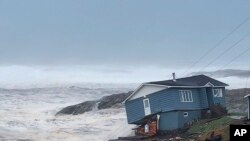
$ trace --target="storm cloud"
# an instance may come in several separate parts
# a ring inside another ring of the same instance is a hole
[[[189,75],[193,75],[204,74],[210,76],[212,75],[214,77],[226,78],[227,77],[232,77],[245,78],[250,77],[250,70],[233,69],[232,69],[226,69],[222,70],[214,71],[210,71],[194,72]]]

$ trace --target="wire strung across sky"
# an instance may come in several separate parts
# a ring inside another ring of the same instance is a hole
[[[244,40],[246,39],[246,36],[247,38],[250,34],[250,33],[248,33],[243,36],[238,40],[231,46],[224,51],[215,58],[212,60],[198,71],[199,72],[205,70],[205,69],[216,61],[228,52],[235,47]]]
[[[246,78],[245,88],[249,87],[248,86],[248,82],[250,74],[250,65],[249,67],[248,71],[249,69],[248,74]]]
[[[182,73],[181,74],[182,77],[186,75],[187,75],[187,74],[189,71],[191,69],[196,65],[207,56],[214,50],[219,46],[236,31],[242,26],[249,21],[250,17],[247,17],[247,18],[243,20],[243,21],[227,34],[226,35],[225,37],[220,40],[210,49],[206,52],[193,63]]]
[[[224,69],[226,67],[234,61],[245,54],[249,51],[250,51],[250,47],[248,48],[247,49],[243,51],[239,54],[233,58],[227,63],[219,68],[218,70],[213,72],[210,76],[214,75],[214,74],[220,70]],[[250,34],[250,33],[248,34],[249,36]]]

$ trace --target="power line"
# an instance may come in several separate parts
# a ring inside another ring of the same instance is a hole
[[[249,67],[248,71],[249,69],[248,74],[246,79],[246,83],[245,88],[249,87],[248,86],[248,82],[250,74],[250,65]]]
[[[235,73],[227,73],[229,74],[225,77],[231,77],[235,76],[236,77],[240,75],[244,75],[244,72],[237,72],[237,69]],[[210,74],[207,75],[211,77],[214,76],[217,72],[221,71],[222,72],[224,71],[221,69],[219,70],[214,71]],[[246,76],[249,76],[250,74],[250,70],[245,72],[247,73]]]
[[[181,75],[182,76],[186,75],[187,72],[196,65],[215,49],[220,45],[231,35],[236,31],[247,22],[250,18],[250,17],[247,17],[247,18],[243,20],[243,21],[227,34],[226,35],[225,37],[220,40],[210,49],[206,52],[205,53],[205,54],[198,58],[197,61],[196,61],[189,66]]]
[[[250,51],[250,47],[248,48],[233,58],[226,64],[221,67],[216,71],[213,71],[215,72],[210,75],[211,76],[213,75],[220,70],[224,69],[226,67],[234,61],[240,57],[245,54],[249,51]]]
[[[212,60],[201,69],[197,72],[199,72],[205,69],[212,64],[217,60],[227,53],[229,51],[236,46],[241,42],[247,37],[250,35],[250,33],[248,33],[243,36],[231,46],[224,51],[215,58]]]

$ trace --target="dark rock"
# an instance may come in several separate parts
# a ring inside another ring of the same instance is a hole
[[[101,98],[98,104],[98,109],[105,109],[110,108],[117,104],[120,104],[132,93],[130,92],[127,93],[115,94],[109,96],[105,96]]]
[[[129,92],[127,93],[113,94],[109,96],[105,96],[100,99],[101,100],[93,101],[86,101],[82,103],[70,106],[64,108],[55,114],[57,115],[55,116],[60,115],[75,115],[82,114],[86,112],[88,112],[94,109],[105,109],[113,107],[120,107],[122,106],[117,106],[117,104],[120,105],[118,104],[122,105],[120,104],[133,92]]]
[[[207,137],[205,141],[221,141],[222,140],[222,136],[220,135],[213,135],[215,134],[214,131],[213,131],[208,139]]]
[[[69,106],[64,108],[55,115],[59,115],[66,114],[70,115],[70,114],[74,115],[81,114],[85,112],[91,111],[97,102],[95,101],[88,101],[75,105]]]

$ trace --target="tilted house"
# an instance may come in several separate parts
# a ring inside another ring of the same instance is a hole
[[[204,75],[195,76],[177,79],[173,78],[172,80],[160,81],[144,83],[135,90],[125,101],[125,106],[127,115],[127,119],[129,124],[134,124],[141,125],[145,120],[147,118],[154,115],[158,115],[158,130],[171,130],[181,128],[186,124],[190,122],[201,118],[202,111],[209,112],[209,108],[211,105],[215,105],[219,104],[225,107],[225,87],[229,85]]]

